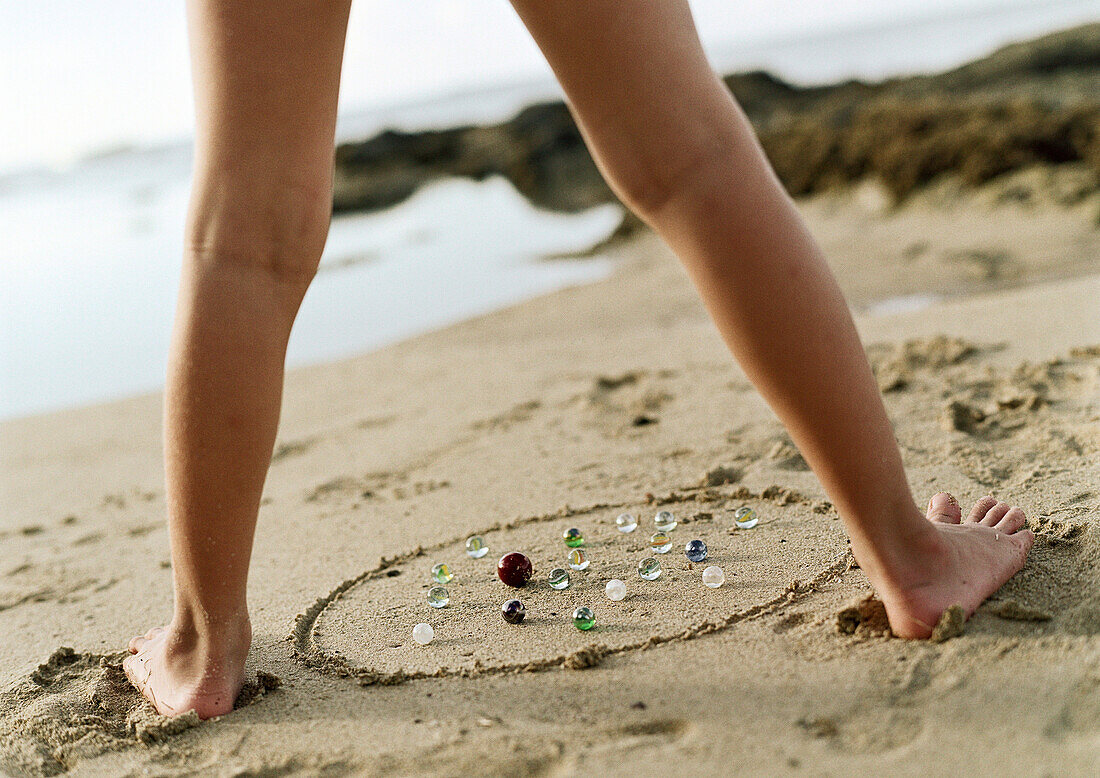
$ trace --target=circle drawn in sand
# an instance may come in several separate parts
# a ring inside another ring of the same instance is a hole
[[[812,512],[809,502],[794,496],[786,505],[752,502],[764,520],[753,530],[733,530],[732,504],[726,496],[710,492],[671,503],[599,506],[518,520],[509,526],[481,532],[492,553],[479,560],[467,558],[461,538],[394,560],[343,583],[299,617],[290,638],[301,662],[328,674],[357,678],[362,684],[392,684],[420,678],[534,671],[559,667],[578,669],[596,664],[604,657],[716,632],[746,619],[761,616],[804,595],[847,569],[849,558],[840,524]],[[645,531],[624,536],[615,526],[615,517],[625,509],[650,520],[657,507],[672,509],[681,522],[673,534],[674,550],[661,557],[663,575],[656,581],[643,581],[637,574],[638,560],[650,555]],[[545,579],[551,568],[563,566],[567,550],[561,540],[563,530],[573,526],[582,528],[591,565],[585,572],[572,571],[569,589],[553,590]],[[503,553],[523,550],[533,561],[536,575],[524,589],[509,589],[496,578],[495,562]],[[442,561],[450,564],[456,576],[449,586],[451,605],[438,611],[425,602],[432,564]],[[529,614],[522,625],[511,625],[500,619],[500,603],[517,596]],[[569,614],[583,604],[596,611],[596,628],[583,634],[573,627]],[[682,552],[685,544],[696,537],[705,541],[711,553],[705,563],[690,564]],[[726,573],[726,585],[714,590],[702,585],[701,574],[706,565],[720,565]],[[623,602],[609,602],[603,588],[613,577],[627,581],[628,596]],[[412,640],[411,628],[423,620],[433,625],[436,637],[428,647]],[[757,498],[742,487],[735,496]]]

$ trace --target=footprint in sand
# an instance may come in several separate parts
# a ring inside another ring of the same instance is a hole
[[[1009,366],[983,359],[1000,347],[979,345],[957,338],[943,336],[870,346],[868,352],[891,416],[909,421],[901,441],[917,464],[938,465],[946,460],[983,488],[1026,487],[1042,483],[1046,494],[1079,490],[1082,483],[1100,476],[1095,463],[1100,460],[1100,428],[1095,413],[1095,398],[1100,395],[1100,370],[1089,349],[1075,349],[1067,356]]]
[[[758,500],[753,504],[765,519],[756,529],[731,531],[733,502],[714,488],[678,502],[603,506],[517,520],[509,525],[480,532],[492,551],[479,561],[466,557],[462,538],[394,560],[341,584],[300,616],[290,637],[300,661],[323,672],[355,678],[364,684],[390,684],[419,678],[546,670],[561,667],[579,669],[599,663],[607,655],[647,649],[671,641],[692,639],[768,613],[813,589],[803,581],[840,574],[847,562],[846,542],[838,524],[814,513],[810,504],[796,500],[786,507]],[[663,573],[657,581],[642,581],[637,572],[638,561],[653,554],[647,545],[657,508],[673,510],[682,521],[672,533],[674,548],[660,558]],[[569,589],[551,590],[545,578],[552,567],[566,567],[562,531],[574,525],[584,532],[590,565],[586,571],[572,571]],[[534,562],[535,576],[526,588],[508,588],[496,578],[495,559],[512,550],[523,550]],[[448,585],[450,604],[435,610],[426,601],[431,566],[446,561],[456,576]],[[500,618],[500,603],[516,596],[525,602],[528,616],[523,625],[509,625]],[[594,608],[598,626],[587,633],[574,629],[569,615],[581,604]],[[705,563],[690,564],[682,552],[687,540],[703,538],[711,552]],[[714,564],[726,570],[725,586],[708,590],[700,581],[703,567]],[[612,577],[626,581],[629,595],[622,602],[610,602],[603,588]],[[411,639],[412,626],[425,621],[435,628],[435,641],[422,647]],[[622,511],[634,512],[641,522],[634,534],[617,532],[614,519]],[[796,582],[786,587],[773,583],[777,580]]]
[[[928,338],[910,339],[896,344],[888,343],[873,344],[867,347],[867,353],[881,391],[888,392],[903,390],[945,368],[967,362],[982,353],[983,349],[977,345],[961,338],[941,335]]]
[[[0,612],[30,603],[55,602],[63,604],[79,602],[89,595],[105,591],[117,584],[119,579],[111,578],[104,580],[96,578],[84,578],[60,587],[55,583],[63,576],[56,568],[51,568],[52,572],[45,570],[38,570],[35,577],[40,583],[36,586],[33,580],[25,583],[20,588],[0,588]],[[52,583],[41,585],[44,580]]]
[[[72,648],[61,647],[27,677],[0,692],[0,773],[7,771],[16,775],[49,776],[67,772],[83,760],[108,752],[157,743],[201,723],[193,713],[171,718],[157,715],[127,680],[121,665],[124,653],[105,655],[75,652]],[[261,672],[246,684],[235,707],[250,704],[278,686],[278,678]]]
[[[893,710],[883,711],[875,709],[842,717],[822,716],[803,717],[795,723],[809,737],[824,740],[835,750],[851,754],[881,754],[904,747],[918,738],[923,730],[924,724],[916,714],[903,710]]]
[[[1049,738],[1060,741],[1076,736],[1089,736],[1100,732],[1100,670],[1094,669],[1077,682],[1069,695],[1069,699],[1056,716],[1045,728],[1044,733]]]
[[[515,425],[530,420],[536,411],[543,407],[540,400],[531,400],[516,405],[504,412],[472,423],[470,428],[476,431],[491,430],[504,431]]]
[[[317,438],[306,438],[300,440],[282,441],[277,444],[272,454],[271,463],[274,464],[283,460],[304,454],[310,450],[317,442]]]
[[[594,424],[608,431],[612,435],[621,434],[623,430],[650,426],[659,423],[661,409],[675,397],[661,386],[661,380],[675,375],[670,371],[661,371],[654,379],[644,370],[628,371],[618,376],[596,376],[588,392],[574,399],[595,415]]]
[[[450,487],[451,481],[430,479],[411,481],[407,474],[382,472],[366,474],[358,477],[342,476],[323,483],[315,487],[305,498],[305,502],[328,502],[339,503],[356,502],[360,500],[385,499],[402,500]]]

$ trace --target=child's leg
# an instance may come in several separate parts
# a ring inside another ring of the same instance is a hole
[[[512,0],[558,76],[593,154],[615,191],[669,243],[683,261],[733,354],[789,431],[845,520],[855,555],[885,601],[894,631],[903,636],[926,636],[943,610],[957,602],[971,612],[1022,566],[1033,539],[1020,509],[989,501],[978,504],[973,519],[960,525],[958,505],[945,494],[929,505],[929,523],[914,504],[893,433],[847,307],[821,253],[767,163],[746,119],[704,58],[686,0]]]
[[[194,708],[203,718],[229,711],[240,688],[251,635],[246,604],[246,582],[257,511],[278,424],[286,342],[296,313],[320,257],[329,224],[334,131],[341,60],[350,0],[190,0],[189,12],[197,117],[195,173],[165,399],[165,442],[168,509],[176,604],[170,625],[134,639],[125,667],[132,680],[163,714],[179,713]]]

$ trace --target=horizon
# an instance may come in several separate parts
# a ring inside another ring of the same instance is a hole
[[[62,24],[50,24],[60,18],[33,19],[28,8],[12,5],[0,13],[0,47],[14,62],[0,69],[0,97],[6,104],[27,106],[15,119],[0,127],[0,176],[41,170],[64,171],[85,161],[123,151],[155,148],[187,142],[192,135],[191,95],[182,4],[176,3],[128,14],[125,10],[99,14],[87,25],[68,14]],[[349,118],[530,84],[553,84],[552,74],[509,6],[501,0],[466,0],[433,3],[432,14],[411,17],[399,0],[361,0],[351,8],[339,116]],[[753,66],[749,63],[725,65],[715,61],[736,52],[831,36],[929,22],[948,12],[952,18],[999,13],[1035,13],[1036,4],[1020,0],[889,0],[869,12],[853,0],[807,10],[794,0],[752,0],[734,21],[723,0],[691,0],[704,45],[718,69]],[[1086,14],[1100,15],[1100,0],[1048,0],[1039,10],[1062,9],[1062,16],[1029,38],[1089,20]],[[492,63],[479,62],[467,54],[471,17],[482,23],[482,50],[493,50],[498,58]],[[112,49],[103,43],[124,36],[138,45],[102,59],[86,56],[89,47],[99,53]],[[121,17],[131,26],[120,33],[115,27]],[[1011,41],[1002,40],[986,47],[987,53]],[[91,15],[86,1],[75,16]],[[955,64],[981,54],[971,51]]]

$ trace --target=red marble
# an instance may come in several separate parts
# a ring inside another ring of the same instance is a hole
[[[524,554],[517,552],[510,552],[501,557],[497,565],[497,574],[501,581],[512,587],[522,587],[529,581],[533,573],[533,567],[529,558]]]

